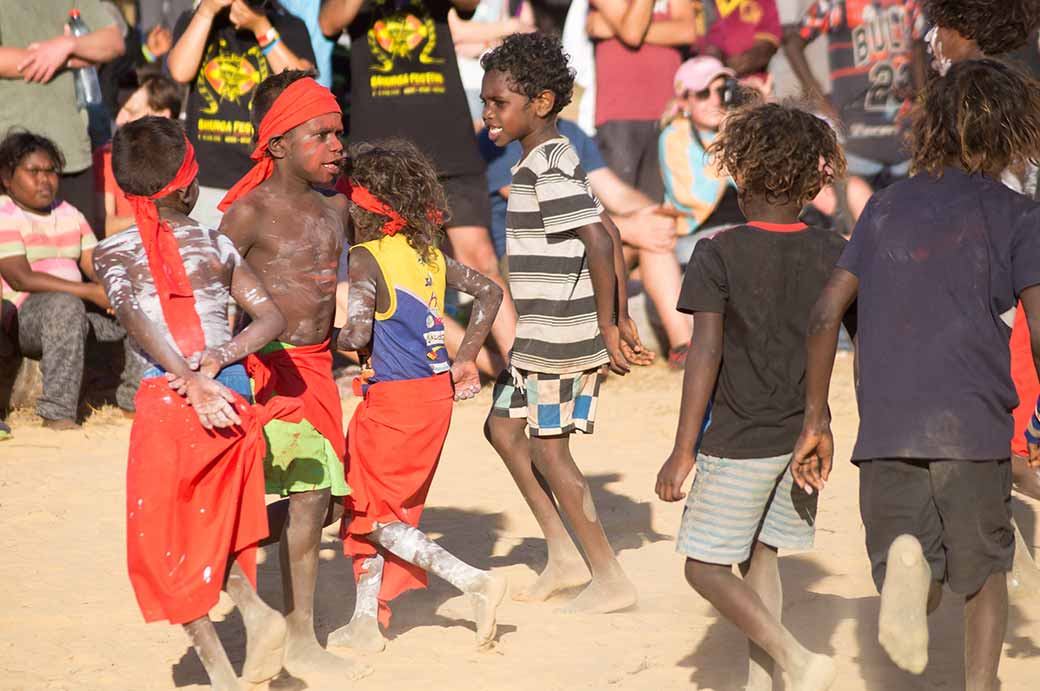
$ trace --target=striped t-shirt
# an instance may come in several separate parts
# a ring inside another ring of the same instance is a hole
[[[69,203],[61,202],[48,215],[40,215],[23,210],[7,195],[0,195],[0,259],[24,255],[33,270],[75,282],[82,282],[79,261],[82,253],[96,246],[97,241],[83,215]],[[12,302],[18,309],[29,294],[13,291],[7,283],[3,280],[3,300]]]
[[[506,230],[510,289],[519,316],[510,365],[522,370],[558,374],[584,371],[595,368],[609,361],[599,330],[592,283],[588,269],[585,246],[575,231],[580,227],[599,222],[604,208],[593,194],[575,151],[563,137],[547,141],[534,149],[514,168],[507,209]]]

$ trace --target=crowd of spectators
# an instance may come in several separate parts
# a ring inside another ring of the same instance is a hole
[[[912,100],[929,73],[927,0],[451,0],[0,0],[0,270],[3,304],[0,356],[9,363],[15,354],[40,360],[45,389],[36,411],[52,426],[74,426],[85,347],[123,337],[89,268],[95,240],[132,226],[128,202],[112,176],[109,140],[114,129],[146,114],[183,119],[200,166],[200,196],[193,217],[216,228],[220,223],[219,201],[250,167],[253,132],[249,112],[257,84],[286,69],[314,70],[317,81],[339,91],[350,139],[410,138],[434,162],[451,206],[445,221],[447,251],[505,287],[504,218],[511,169],[521,161],[519,144],[499,150],[488,141],[482,122],[480,55],[514,32],[561,31],[580,85],[559,126],[578,151],[593,188],[621,231],[633,279],[640,281],[671,366],[681,368],[692,332],[691,320],[674,310],[684,267],[698,239],[743,220],[735,182],[716,170],[705,152],[737,95],[753,89],[756,99],[798,93],[839,132],[849,160],[850,179],[823,191],[805,213],[846,236],[874,190],[907,175],[909,155],[902,142]],[[494,344],[481,359],[489,373],[501,366],[513,342],[515,311],[507,296],[492,331]],[[132,414],[133,362],[123,366],[117,403]],[[1036,36],[1011,59],[1040,71],[1040,50]],[[102,98],[85,100],[76,81],[96,74]],[[1035,169],[1020,173],[1022,192],[1036,193]],[[88,30],[75,36],[68,28],[70,11],[76,12]]]

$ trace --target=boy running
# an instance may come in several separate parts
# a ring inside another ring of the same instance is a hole
[[[920,675],[928,661],[927,615],[939,605],[943,583],[965,597],[965,689],[994,690],[1008,613],[1007,575],[1016,547],[1010,521],[1011,465],[1008,458],[1016,397],[1009,366],[1009,341],[1018,298],[1027,316],[1034,355],[1040,343],[1040,205],[1000,184],[1001,173],[1022,160],[1040,156],[1040,86],[1004,64],[989,59],[960,62],[930,84],[913,122],[915,176],[876,195],[864,211],[851,241],[813,311],[807,344],[806,415],[792,465],[797,483],[808,490],[822,490],[831,470],[834,451],[826,403],[840,316],[855,299],[859,315],[859,435],[851,458],[860,468],[860,507],[875,582],[881,593],[879,640],[897,666]],[[1040,467],[1040,453],[1031,445],[1030,464]]]
[[[589,572],[557,512],[557,501],[584,549],[592,571],[592,582],[566,609],[575,612],[610,612],[634,605],[638,593],[620,567],[601,525],[586,481],[570,455],[569,438],[574,431],[593,432],[602,365],[623,376],[630,370],[624,347],[633,359],[645,355],[628,312],[620,235],[593,194],[575,151],[556,129],[557,116],[570,100],[574,76],[557,40],[541,34],[517,34],[482,57],[485,74],[483,85],[484,121],[491,141],[502,148],[515,139],[521,143],[524,157],[514,170],[507,213],[507,247],[510,288],[519,316],[510,366],[497,380],[484,433],[504,461],[547,538],[548,564],[535,583],[515,599],[544,601],[558,591],[589,582]]]
[[[686,496],[680,488],[695,465],[698,469],[686,503],[676,549],[687,557],[685,571],[688,583],[749,637],[749,691],[772,690],[774,663],[787,673],[797,691],[827,689],[836,674],[832,660],[807,651],[780,622],[782,596],[778,566],[778,549],[807,549],[813,546],[816,498],[794,487],[789,465],[803,416],[804,338],[809,312],[846,244],[838,234],[799,222],[800,211],[825,187],[845,174],[845,160],[834,132],[822,119],[798,110],[768,103],[731,115],[708,152],[737,184],[740,206],[748,222],[699,241],[687,269],[677,308],[694,316],[694,335],[686,365],[681,409],[674,450],[659,472],[655,491],[664,501],[677,501]],[[711,421],[696,447],[710,405]],[[743,580],[732,574],[732,565],[738,564]]]
[[[286,628],[284,619],[260,600],[255,592],[257,542],[268,535],[262,469],[265,446],[260,427],[271,415],[288,415],[300,406],[290,398],[269,407],[252,406],[245,370],[238,362],[285,328],[285,321],[254,274],[227,238],[187,217],[198,195],[194,152],[178,122],[149,116],[121,128],[113,140],[113,167],[116,180],[129,197],[137,225],[99,244],[94,255],[95,270],[136,352],[150,363],[135,400],[138,412],[132,427],[127,472],[127,547],[130,578],[146,622],[165,619],[185,627],[215,689],[226,691],[241,688],[208,616],[223,585],[241,611],[247,632],[247,652],[242,678],[251,683],[264,682],[280,672]],[[227,314],[230,296],[254,319],[249,326],[232,339]],[[183,391],[186,398],[173,394],[171,385]]]
[[[322,528],[333,519],[333,499],[350,493],[344,478],[345,445],[339,391],[333,379],[329,342],[335,305],[337,267],[345,235],[346,197],[320,193],[314,186],[330,187],[339,174],[343,156],[341,110],[333,95],[304,72],[285,71],[259,84],[253,103],[253,118],[259,141],[252,157],[259,162],[227,195],[219,208],[226,213],[221,226],[259,277],[288,322],[285,331],[246,362],[258,402],[266,402],[277,396],[298,396],[304,404],[304,420],[297,424],[275,421],[264,427],[270,451],[265,459],[266,491],[290,498],[271,506],[271,535],[281,537],[281,562],[288,628],[285,669],[304,681],[340,679],[357,674],[349,663],[320,648],[314,632],[313,606]]]
[[[495,612],[506,591],[506,579],[463,563],[416,528],[451,424],[452,400],[473,398],[482,388],[474,359],[488,335],[503,294],[493,281],[443,255],[438,247],[447,201],[431,163],[411,144],[402,140],[360,145],[350,151],[349,185],[356,244],[351,250],[349,320],[339,336],[338,348],[369,353],[370,373],[360,385],[363,397],[348,428],[348,480],[353,491],[346,501],[353,516],[344,524],[345,552],[353,561],[357,583],[356,609],[349,624],[331,633],[328,642],[376,652],[386,645],[378,625],[389,625],[389,601],[408,589],[425,587],[428,570],[473,597],[478,647],[489,645],[495,635]],[[443,306],[446,286],[475,296],[473,312],[454,364],[449,363],[444,343]]]

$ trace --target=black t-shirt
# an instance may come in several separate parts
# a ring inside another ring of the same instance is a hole
[[[407,137],[430,157],[441,175],[452,176],[481,173],[485,166],[479,153],[461,80],[447,18],[452,5],[449,0],[365,0],[358,15],[348,28],[352,44],[350,134],[354,141],[368,141],[392,137]]]
[[[1010,373],[1009,338],[1019,292],[1040,282],[1040,205],[1006,188],[1001,182],[948,167],[940,179],[921,174],[878,192],[865,209],[838,266],[858,276],[859,434],[852,458],[856,461],[879,459],[943,459],[982,460],[1007,458],[1013,433],[1012,413],[1018,401]]]
[[[257,86],[273,73],[252,32],[236,30],[229,20],[227,12],[221,12],[214,21],[203,55],[197,77],[190,87],[186,111],[186,127],[188,136],[194,147],[199,165],[199,184],[228,190],[254,165],[250,155],[254,147],[250,110]],[[314,63],[314,56],[307,28],[303,21],[277,8],[269,8],[267,16],[286,46],[298,57]],[[194,13],[186,11],[178,20],[174,33],[175,42],[183,35]]]
[[[731,228],[698,242],[686,271],[677,309],[685,313],[710,312],[724,314],[723,355],[714,397],[711,423],[702,439],[701,451],[710,455],[736,459],[772,457],[791,453],[801,430],[804,415],[805,339],[809,314],[846,244],[843,238],[830,231],[798,224],[782,225],[751,223]]]

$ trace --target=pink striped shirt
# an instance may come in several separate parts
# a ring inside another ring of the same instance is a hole
[[[25,211],[16,205],[8,195],[0,195],[0,259],[18,256],[25,256],[32,269],[74,282],[82,282],[79,261],[82,253],[94,247],[97,241],[83,215],[75,207],[63,201],[47,215],[40,215]],[[11,301],[18,309],[29,294],[13,291],[6,281],[2,281],[4,301]]]

